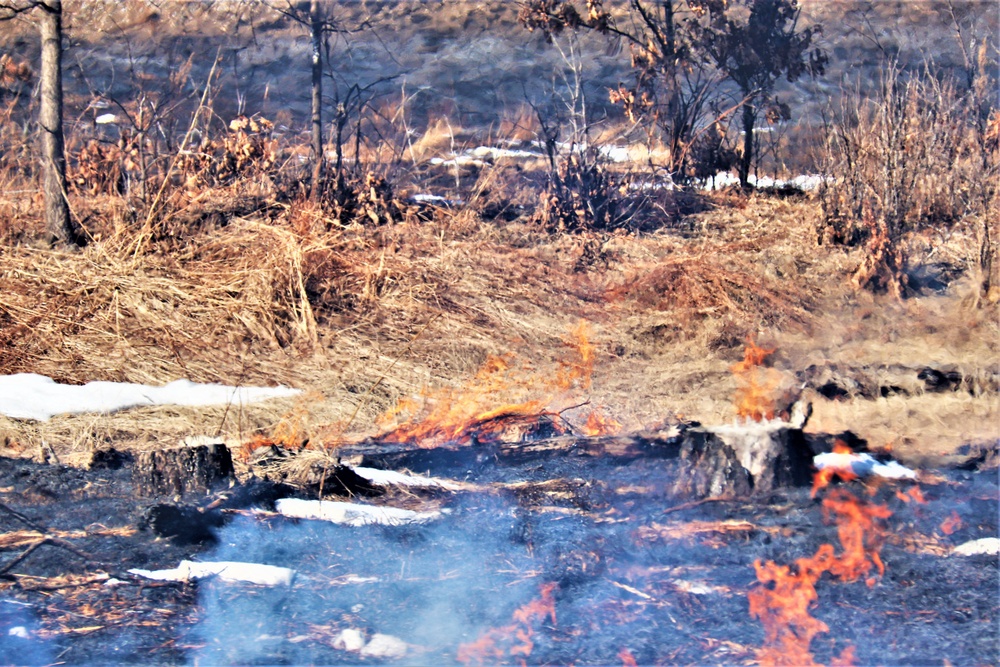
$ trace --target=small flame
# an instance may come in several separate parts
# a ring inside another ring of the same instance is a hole
[[[851,582],[868,574],[872,567],[876,567],[880,576],[884,575],[884,567],[879,555],[881,544],[882,532],[875,521],[889,518],[892,513],[886,506],[864,503],[845,490],[836,489],[823,499],[824,518],[829,520],[832,516],[837,525],[838,536],[843,548],[843,554],[831,564],[830,572],[842,581]],[[869,578],[867,582],[869,586],[874,585],[874,580]]]
[[[519,607],[512,615],[513,623],[506,626],[489,630],[475,641],[460,645],[457,652],[457,660],[464,665],[476,665],[501,664],[505,656],[520,656],[522,665],[525,658],[530,656],[534,647],[534,628],[548,617],[555,626],[556,616],[554,593],[557,586],[554,582],[541,585],[540,598]]]
[[[829,465],[822,469],[817,471],[814,475],[811,497],[815,498],[819,491],[827,487],[835,477],[840,479],[845,482],[857,478],[849,462],[842,466],[837,466]],[[833,453],[846,456],[853,454],[853,450],[841,440],[837,439],[834,443],[833,448]]]
[[[945,535],[951,535],[958,530],[964,525],[960,516],[954,511],[952,511],[951,515],[940,524],[940,530]]]
[[[572,388],[575,383],[579,384],[580,388],[587,390],[591,387],[592,377],[595,360],[595,346],[590,342],[591,334],[589,326],[585,321],[580,321],[576,327],[571,331],[569,337],[563,344],[571,350],[570,360],[564,360],[560,362],[561,370],[557,377],[557,387],[566,390]]]
[[[830,667],[852,667],[858,664],[858,663],[854,646],[847,646],[840,654],[831,661]]]
[[[896,492],[896,497],[905,503],[909,503],[913,502],[919,504],[927,504],[919,486],[911,486],[905,493],[898,490]]]
[[[618,421],[612,417],[608,416],[599,408],[595,408],[590,413],[585,424],[581,429],[584,435],[591,436],[616,435],[621,432],[623,425]]]
[[[637,663],[632,653],[626,648],[622,648],[619,652],[618,656],[622,663],[622,667],[637,667]]]
[[[386,442],[414,443],[424,447],[433,447],[448,442],[470,444],[476,439],[483,441],[503,431],[503,423],[507,418],[534,417],[554,423],[555,405],[565,405],[571,391],[590,389],[595,359],[595,347],[590,341],[590,329],[586,322],[580,322],[570,333],[565,342],[567,354],[558,364],[558,370],[548,373],[534,372],[528,366],[516,364],[514,354],[489,356],[474,377],[459,389],[447,388],[435,391],[423,390],[419,398],[406,397],[380,417],[376,423],[384,432],[378,438]],[[617,422],[606,417],[603,425],[590,424],[603,433],[611,433]],[[519,428],[524,426],[524,420],[516,420]]]
[[[752,340],[748,338],[744,353],[744,359],[731,367],[731,371],[735,374],[739,385],[734,397],[738,417],[746,420],[761,421],[773,419],[775,412],[775,394],[781,382],[781,374],[775,369],[762,367],[763,363],[775,351],[757,346]]]
[[[761,665],[817,665],[809,649],[814,636],[830,631],[826,624],[810,615],[809,610],[817,600],[816,584],[826,571],[842,581],[850,582],[868,574],[874,567],[882,576],[884,567],[878,552],[881,545],[882,529],[876,522],[892,515],[886,506],[862,502],[847,491],[837,489],[823,500],[824,520],[834,520],[843,552],[838,556],[831,544],[822,544],[812,557],[796,559],[795,568],[768,561],[762,564],[758,559],[754,564],[759,585],[748,593],[750,615],[761,620],[765,630],[765,645],[757,652]],[[853,647],[847,647],[833,664],[855,664]],[[874,585],[874,578],[868,578],[868,586]]]

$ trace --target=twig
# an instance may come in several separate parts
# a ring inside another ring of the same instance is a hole
[[[6,512],[37,532],[44,534],[47,532],[46,529],[37,524],[27,517],[4,504],[0,502],[0,511],[4,511]]]
[[[715,502],[739,502],[739,499],[733,497],[723,496],[718,497],[711,497],[685,503],[665,509],[662,513],[666,514],[686,510],[705,504]]]
[[[19,556],[10,561],[2,568],[0,568],[0,576],[4,575],[11,569],[27,558],[32,553],[39,547],[47,542],[47,538],[43,538],[30,546]]]
[[[217,53],[206,82],[205,88],[198,106],[192,116],[190,125],[164,176],[162,183],[153,201],[150,205],[142,230],[135,243],[134,256],[138,256],[144,246],[145,237],[149,234],[154,215],[163,195],[176,164],[185,150],[188,142],[195,129],[200,115],[205,106],[211,86],[220,58],[221,46]]]

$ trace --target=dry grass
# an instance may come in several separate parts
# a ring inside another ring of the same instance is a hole
[[[303,202],[271,217],[236,217],[221,228],[203,228],[135,255],[129,234],[121,231],[72,255],[14,245],[2,248],[4,292],[0,296],[2,372],[35,371],[71,382],[105,379],[163,383],[180,377],[237,384],[287,384],[310,391],[302,397],[237,408],[142,408],[108,416],[62,416],[41,424],[0,419],[9,452],[34,455],[45,440],[64,458],[100,446],[149,447],[175,443],[188,434],[218,434],[236,444],[259,434],[295,431],[297,439],[320,444],[373,433],[378,414],[425,387],[460,387],[490,354],[514,353],[517,362],[540,374],[557,372],[566,334],[582,319],[591,323],[596,356],[592,386],[578,395],[634,430],[677,414],[711,423],[732,420],[735,382],[729,369],[748,335],[777,348],[775,365],[790,375],[813,363],[930,365],[949,362],[975,373],[997,360],[996,310],[970,309],[960,293],[896,302],[854,293],[847,281],[857,257],[816,244],[817,203],[752,197],[735,199],[694,217],[692,233],[558,235],[516,222],[497,227],[467,212],[440,214],[431,222],[375,227],[330,227],[322,210]],[[922,455],[988,436],[995,422],[996,394],[930,395],[830,404],[817,400],[817,428],[851,429],[881,445],[892,441],[900,455]],[[960,256],[974,241],[956,234],[942,251]],[[497,394],[497,401],[524,399],[522,387]]]
[[[155,448],[194,434],[219,435],[237,446],[259,435],[321,445],[372,434],[380,413],[424,388],[461,388],[489,355],[514,353],[519,364],[537,374],[557,373],[565,335],[582,320],[590,322],[596,354],[592,385],[578,396],[634,430],[679,414],[711,424],[734,419],[732,372],[748,336],[777,349],[773,362],[789,377],[812,364],[870,369],[884,363],[911,366],[952,364],[973,377],[995,372],[1000,338],[997,305],[979,301],[975,287],[956,285],[946,294],[897,301],[855,292],[848,282],[864,260],[861,249],[816,244],[821,211],[818,201],[735,194],[650,196],[646,217],[627,226],[645,233],[584,229],[568,236],[525,222],[539,203],[540,175],[518,164],[484,169],[470,188],[469,175],[430,173],[414,163],[467,145],[471,130],[435,118],[463,118],[442,99],[420,112],[399,102],[367,98],[352,109],[348,130],[361,127],[363,142],[344,145],[345,168],[360,200],[368,174],[409,177],[393,187],[466,193],[467,209],[436,211],[420,220],[397,200],[375,202],[377,222],[333,202],[311,203],[300,196],[303,151],[290,132],[264,145],[252,175],[200,172],[213,178],[184,182],[196,169],[183,166],[166,189],[163,207],[142,229],[148,210],[138,196],[71,192],[71,203],[95,241],[74,254],[42,248],[30,147],[15,122],[0,123],[0,281],[0,373],[40,372],[62,381],[119,380],[161,384],[179,378],[233,384],[287,384],[308,390],[302,397],[242,407],[132,409],[115,415],[62,416],[40,424],[0,418],[0,442],[9,454],[32,456],[47,442],[64,461],[96,447]],[[924,456],[996,436],[997,394],[920,394],[818,403],[813,428],[852,430],[880,445],[892,443],[901,456]],[[435,17],[409,3],[344,3],[349,15],[370,6],[414,35],[431,27],[441,49],[466,29],[465,3],[446,4]],[[970,275],[979,253],[972,220],[909,240],[913,261],[944,260]],[[153,15],[133,3],[114,16],[139,38],[156,26],[170,34],[185,34],[211,7]],[[536,118],[516,105],[483,133],[517,141],[535,138]],[[473,29],[496,18],[513,31],[513,6],[490,5],[470,19]],[[203,129],[219,155],[236,155],[234,136]],[[273,121],[295,127],[297,114],[284,99]],[[530,399],[520,388],[496,395],[497,402]],[[299,34],[297,27],[261,26],[269,36]],[[618,141],[624,133],[609,122],[600,141]],[[73,34],[84,41],[104,34],[80,24]],[[412,127],[428,128],[409,144],[404,138]],[[661,146],[637,159],[663,159]],[[187,126],[188,111],[179,110],[173,120]],[[5,121],[26,109],[10,105]],[[151,190],[164,179],[162,160]],[[324,460],[318,450],[301,462]],[[222,13],[231,3],[213,3]]]

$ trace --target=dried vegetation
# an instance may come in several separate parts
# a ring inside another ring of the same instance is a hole
[[[648,426],[676,413],[707,422],[733,419],[731,367],[749,336],[777,349],[775,364],[791,377],[810,366],[860,367],[957,365],[966,378],[997,372],[998,305],[983,288],[983,236],[998,239],[988,211],[996,207],[995,112],[975,136],[949,88],[891,88],[893,98],[854,110],[854,124],[831,125],[831,169],[847,164],[816,198],[800,194],[784,199],[763,193],[645,190],[639,175],[615,165],[569,153],[561,166],[510,164],[431,170],[426,159],[466,148],[467,132],[438,115],[414,134],[403,103],[356,104],[319,199],[307,197],[307,150],[261,115],[239,116],[223,125],[213,95],[186,97],[171,120],[191,141],[156,139],[145,120],[110,143],[83,132],[71,138],[71,206],[91,242],[76,253],[53,250],[43,244],[29,141],[17,122],[0,123],[0,282],[0,373],[35,372],[76,383],[99,379],[159,383],[179,378],[236,384],[291,384],[310,391],[301,398],[246,408],[143,409],[110,416],[62,417],[36,424],[0,419],[0,445],[30,455],[48,441],[64,456],[104,445],[147,447],[206,432],[244,443],[256,434],[293,443],[327,444],[373,432],[379,414],[426,387],[462,387],[490,355],[510,354],[537,373],[557,372],[564,335],[582,319],[591,323],[596,354],[592,384],[578,398],[602,406],[628,429]],[[925,395],[919,382],[905,395],[818,402],[816,422],[830,431],[846,428],[924,456],[987,437],[998,416],[995,391]],[[32,111],[20,88],[30,73],[7,59],[1,63],[5,122]],[[910,283],[899,299],[856,289],[873,281],[884,287],[920,266],[947,265],[938,287]],[[537,118],[522,108],[508,115],[497,131],[512,141],[543,140]],[[887,145],[900,161],[891,189],[878,191],[877,156]],[[906,121],[901,138],[920,151],[878,143],[890,126],[880,111],[895,111]],[[465,206],[420,204],[404,196],[428,187],[466,201]],[[883,228],[904,261],[874,265]],[[723,147],[714,134],[703,159],[718,160]],[[521,387],[496,401],[531,400]],[[904,208],[889,208],[890,196],[910,197]],[[960,428],[958,422],[970,416],[982,427]],[[974,159],[987,160],[978,180]]]

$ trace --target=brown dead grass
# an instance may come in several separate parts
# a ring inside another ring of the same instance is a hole
[[[996,364],[999,333],[995,309],[971,308],[960,292],[899,302],[856,294],[846,282],[857,259],[844,249],[816,245],[817,204],[808,200],[754,198],[719,199],[717,208],[692,217],[690,227],[647,234],[550,234],[530,225],[485,223],[469,211],[440,213],[430,222],[373,227],[331,225],[321,210],[302,202],[274,215],[234,217],[223,227],[203,226],[135,254],[134,235],[124,226],[73,255],[15,245],[0,248],[4,289],[0,296],[0,372],[40,372],[71,383],[101,379],[163,383],[179,378],[235,384],[286,384],[308,390],[304,396],[237,408],[142,408],[111,415],[63,416],[41,423],[0,419],[8,453],[35,456],[44,440],[63,458],[104,445],[141,448],[172,444],[191,434],[219,435],[236,445],[256,435],[295,430],[297,440],[323,444],[373,433],[376,417],[404,396],[415,396],[425,387],[460,387],[491,354],[511,353],[535,373],[556,372],[566,334],[581,320],[590,322],[597,354],[591,388],[578,395],[633,430],[678,414],[712,424],[733,420],[735,381],[729,369],[749,335],[776,351],[774,364],[789,375],[811,364],[956,364],[972,373]],[[879,445],[892,444],[900,456],[923,456],[996,434],[996,394],[917,395],[878,401],[858,399],[836,404],[817,397],[813,429],[851,430]],[[972,252],[975,242],[956,233],[936,252],[957,258]]]

